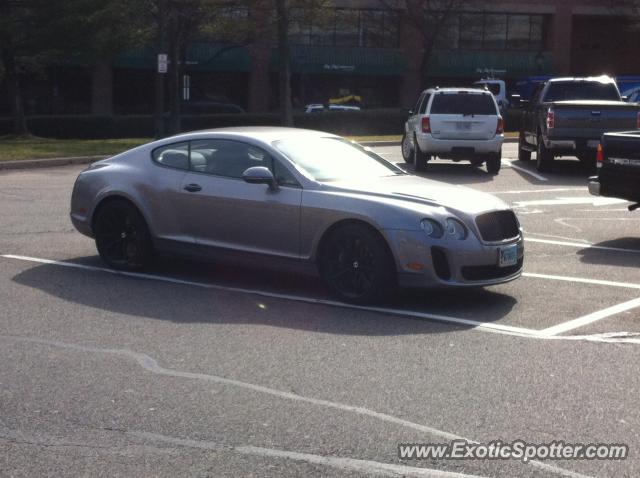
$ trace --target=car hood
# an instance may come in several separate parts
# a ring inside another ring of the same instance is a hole
[[[510,209],[506,203],[494,196],[463,186],[454,185],[410,175],[401,175],[397,176],[377,178],[360,181],[338,181],[323,184],[323,190],[330,191],[366,195],[403,201],[435,207],[442,207],[465,214],[475,215],[486,211]]]

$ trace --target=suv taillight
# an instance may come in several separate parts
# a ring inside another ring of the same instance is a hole
[[[422,132],[425,133],[431,133],[430,120],[430,118],[428,117],[423,117],[421,121]]]
[[[603,152],[603,148],[601,143],[599,143],[597,149],[597,153],[596,157],[597,165],[598,168],[601,168],[603,163],[604,157]]]
[[[553,129],[555,125],[554,122],[555,124],[554,112],[550,109],[549,108],[547,115],[547,121],[546,119],[547,125],[547,129]]]
[[[499,115],[497,122],[497,126],[495,134],[498,135],[503,134],[504,132],[504,119],[500,116]]]

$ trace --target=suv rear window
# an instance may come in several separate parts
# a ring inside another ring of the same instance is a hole
[[[440,93],[435,95],[432,104],[430,114],[450,114],[473,115],[498,115],[493,98],[490,94],[460,93]]]

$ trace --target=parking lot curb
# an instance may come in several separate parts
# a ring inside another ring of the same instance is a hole
[[[10,161],[0,161],[0,170],[30,169],[51,167],[64,166],[78,164],[88,164],[109,157],[105,155],[101,155],[99,156],[65,157],[57,158]]]

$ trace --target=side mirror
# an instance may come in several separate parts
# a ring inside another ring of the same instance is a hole
[[[623,95],[622,97],[621,95],[621,100],[627,102],[629,101],[629,97],[625,95]]]
[[[413,110],[410,109],[408,110],[407,111],[408,116],[412,116],[413,114]]]
[[[242,176],[244,181],[250,184],[267,184],[272,191],[278,189],[277,182],[271,171],[267,168],[263,166],[254,166],[256,167],[251,167],[245,170]]]

